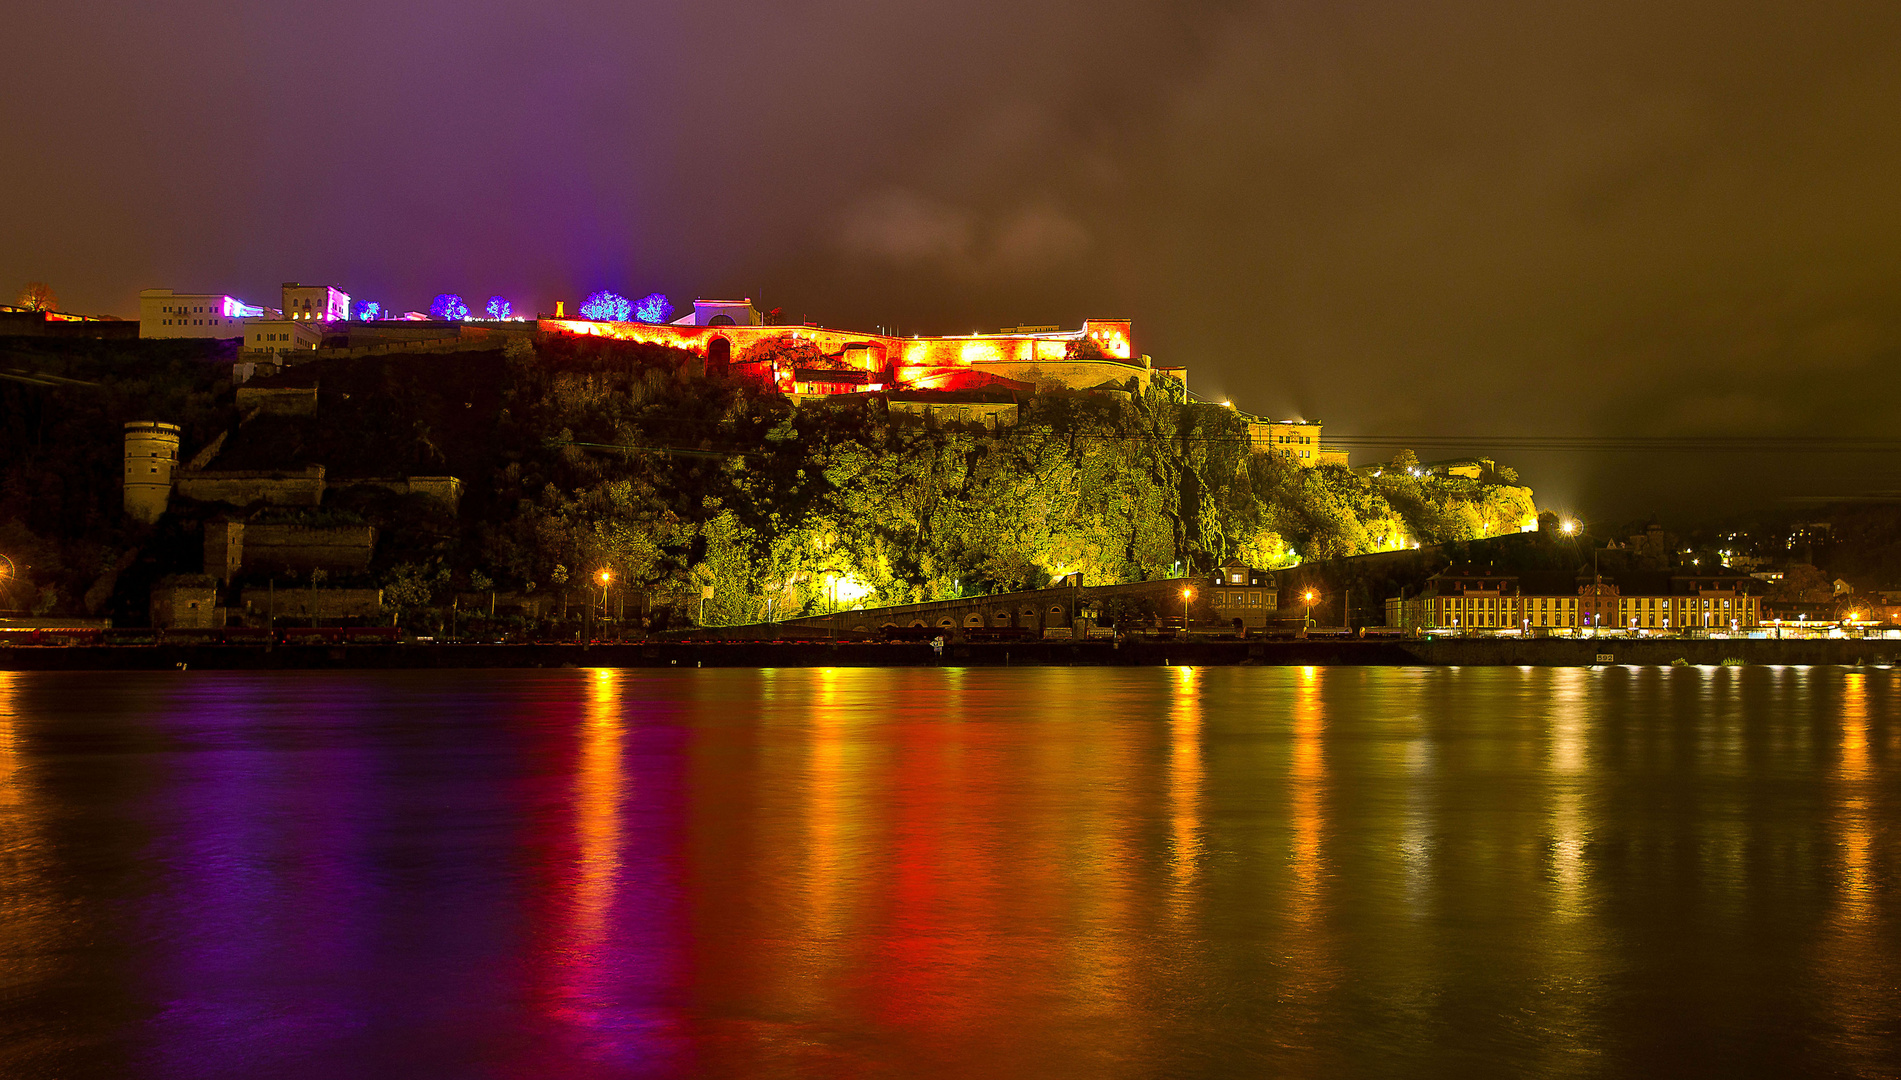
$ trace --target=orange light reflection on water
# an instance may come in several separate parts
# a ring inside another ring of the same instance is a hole
[[[1199,864],[1203,854],[1202,795],[1204,772],[1202,741],[1203,718],[1201,697],[1203,670],[1195,667],[1176,668],[1175,683],[1170,701],[1168,783],[1171,830],[1170,862],[1172,886],[1170,912],[1179,924],[1188,921],[1195,912]]]
[[[1833,911],[1827,925],[1822,947],[1835,1019],[1842,1033],[1836,1049],[1848,1071],[1873,1076],[1893,1067],[1882,1033],[1892,1030],[1894,1005],[1891,989],[1901,974],[1901,965],[1884,946],[1880,923],[1885,922],[1879,881],[1886,868],[1877,866],[1877,824],[1873,800],[1878,790],[1870,746],[1869,675],[1858,671],[1843,674],[1840,708],[1841,739],[1834,780],[1837,854]]]
[[[567,990],[575,1004],[583,1009],[600,974],[593,962],[608,943],[611,912],[621,860],[620,806],[624,797],[623,736],[619,670],[595,669],[589,673],[588,696],[580,734],[574,796],[577,861],[574,887],[569,908]]]
[[[1323,900],[1323,835],[1326,767],[1324,745],[1325,707],[1320,690],[1319,672],[1311,666],[1298,670],[1294,685],[1292,721],[1292,748],[1290,770],[1292,839],[1291,860],[1293,896],[1289,908],[1291,922],[1300,932],[1315,933]]]

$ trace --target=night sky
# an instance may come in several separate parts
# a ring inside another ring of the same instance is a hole
[[[1629,435],[1890,433],[1901,386],[1901,3],[1369,2],[1297,3],[786,2],[616,3],[79,3],[10,9],[0,85],[0,289],[45,279],[69,310],[136,315],[140,287],[217,290],[272,304],[280,281],[330,282],[401,311],[446,290],[542,310],[600,287],[690,299],[740,294],[829,325],[942,334],[1098,317],[1133,317],[1141,350],[1191,369],[1191,389],[1264,413],[1320,416],[1334,432]],[[1511,455],[1545,502],[1615,523],[1900,488],[1891,457]]]

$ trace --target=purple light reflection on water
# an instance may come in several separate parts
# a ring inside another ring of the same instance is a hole
[[[1892,1015],[1901,939],[1893,888],[1901,862],[1901,674],[1827,669],[1050,669],[571,671],[77,675],[0,673],[0,1077],[147,1077],[1071,1076],[1538,1074],[1880,1075],[1901,1053]]]
[[[170,741],[159,789],[168,798],[147,808],[155,827],[146,858],[163,883],[144,904],[153,998],[161,1004],[152,1029],[162,1035],[149,1054],[159,1076],[201,1076],[210,1068],[281,1060],[318,1041],[347,1041],[374,1025],[380,1003],[355,974],[373,969],[378,908],[385,898],[373,864],[372,837],[387,796],[372,749],[333,738],[339,719],[374,713],[374,687],[323,693],[318,703],[253,680],[213,678],[189,682],[170,695],[151,721]]]
[[[150,720],[169,742],[145,858],[162,883],[142,903],[150,996],[159,1003],[142,1058],[156,1076],[325,1075],[338,1058],[403,1059],[401,1026],[465,1027],[484,1014],[494,1022],[460,1048],[468,1067],[532,1073],[559,1061],[564,1076],[619,1075],[677,1068],[682,943],[678,877],[683,755],[690,729],[667,724],[666,702],[623,697],[621,672],[592,672],[579,710],[572,694],[440,701],[437,727],[385,726],[385,714],[414,718],[418,695],[380,685],[336,687],[313,681],[286,695],[282,684],[214,676],[167,698]],[[455,745],[456,726],[471,721],[500,742],[483,749]],[[510,780],[472,798],[466,783],[470,766]],[[436,847],[444,835],[465,837],[467,846]]]

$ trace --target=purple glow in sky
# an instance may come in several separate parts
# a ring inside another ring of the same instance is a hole
[[[266,294],[283,280],[333,281],[408,310],[449,281],[476,281],[543,312],[607,283],[631,295],[746,296],[827,325],[935,333],[1133,317],[1140,350],[1190,369],[1193,390],[1266,414],[1320,417],[1341,431],[1657,435],[1884,432],[1901,377],[1901,218],[1891,194],[1901,167],[1901,5],[1865,0],[1822,6],[1743,0],[1721,10],[1620,0],[1510,7],[1469,1],[1358,4],[997,2],[780,5],[748,0],[628,5],[586,0],[553,5],[349,3],[322,12],[333,25],[375,27],[338,48],[283,49],[283,14],[230,0],[92,0],[11,12],[9,36],[31,43],[0,69],[8,166],[0,175],[0,287],[46,280],[74,310],[132,314],[140,287]],[[1734,462],[1546,456],[1515,461],[1555,506],[1617,497],[1620,513],[1732,496]],[[1866,460],[1753,461],[1755,496],[1894,484]]]

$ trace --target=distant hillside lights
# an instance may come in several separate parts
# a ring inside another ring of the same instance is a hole
[[[1172,386],[1171,394],[1186,393],[1186,368],[1157,369],[1147,357],[1136,358],[1128,320],[1087,320],[1075,331],[1046,327],[1011,327],[996,333],[935,337],[841,330],[805,323],[789,325],[763,317],[750,300],[695,300],[691,313],[664,323],[618,318],[624,298],[604,291],[588,297],[579,319],[562,318],[560,304],[554,318],[540,320],[541,331],[607,338],[681,349],[706,359],[707,371],[730,372],[799,397],[893,391],[986,391],[1021,393],[1052,389],[1100,390],[1143,395],[1154,385]]]

